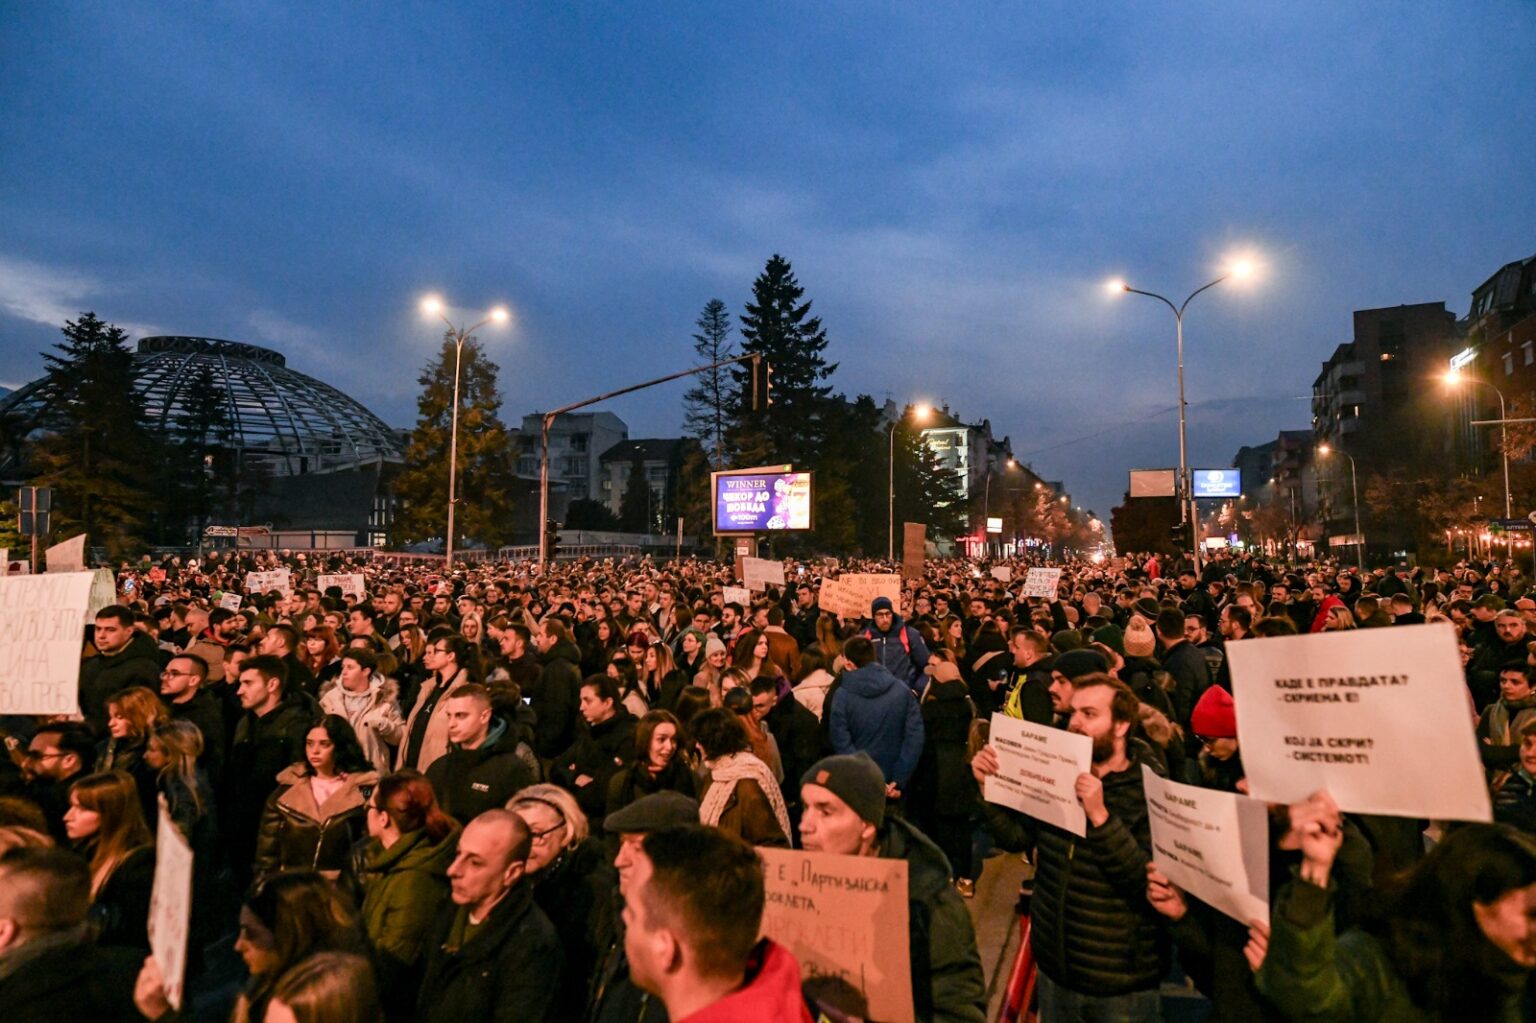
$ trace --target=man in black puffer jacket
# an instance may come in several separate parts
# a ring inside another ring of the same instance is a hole
[[[580,718],[581,653],[562,621],[551,617],[532,636],[541,669],[538,681],[524,691],[536,715],[534,748],[542,759],[551,760],[557,757],[575,741]]]
[[[632,759],[636,719],[620,701],[616,683],[607,675],[592,675],[581,683],[581,715],[586,723],[571,746],[560,755],[551,766],[550,780],[572,792],[597,833],[596,822],[603,818],[609,781],[615,772]]]
[[[426,773],[444,811],[457,820],[470,821],[487,810],[503,806],[518,792],[538,780],[518,750],[520,733],[507,719],[492,715],[492,695],[487,688],[478,684],[463,684],[448,693],[446,711],[450,751],[432,763]]]
[[[162,664],[159,650],[154,640],[145,633],[135,630],[133,613],[125,607],[112,605],[97,612],[93,632],[93,644],[99,652],[81,662],[78,693],[81,711],[100,739],[107,736],[107,702],[115,693],[132,686],[144,686],[157,693]]]
[[[1146,743],[1130,737],[1140,705],[1131,689],[1108,675],[1092,674],[1076,678],[1069,729],[1094,739],[1092,772],[1079,776],[1076,793],[1088,819],[1084,838],[993,804],[987,804],[988,822],[999,845],[1014,851],[1034,847],[1033,945],[1040,972],[1040,1020],[1045,1023],[1084,1016],[1151,1021],[1160,1019],[1159,983],[1169,967],[1168,941],[1161,920],[1146,901],[1150,841],[1141,772],[1143,763],[1160,775],[1167,774],[1160,757]],[[978,779],[997,772],[996,752],[986,746],[972,762]]]

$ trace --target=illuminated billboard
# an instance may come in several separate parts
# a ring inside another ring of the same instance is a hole
[[[1197,469],[1192,471],[1193,496],[1197,499],[1218,498],[1237,498],[1242,495],[1240,470],[1233,468],[1228,469]]]
[[[812,472],[792,472],[788,466],[780,470],[757,470],[712,474],[714,530],[717,534],[804,531],[813,529],[813,497]]]

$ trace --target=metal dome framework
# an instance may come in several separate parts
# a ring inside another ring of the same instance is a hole
[[[276,475],[301,475],[403,460],[402,444],[392,429],[359,402],[331,386],[287,367],[282,353],[243,342],[188,336],[155,336],[140,339],[134,356],[134,384],[144,399],[150,426],[164,433],[172,429],[202,368],[207,367],[226,394],[233,445],[247,462],[261,461]],[[0,403],[0,409],[39,429],[47,429],[52,395],[44,380],[37,380]]]

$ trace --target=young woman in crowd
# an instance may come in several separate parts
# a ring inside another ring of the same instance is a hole
[[[368,959],[355,953],[321,952],[304,959],[283,974],[273,989],[264,1018],[264,1023],[379,1023],[383,1018],[380,994],[374,970]]]
[[[322,717],[311,726],[305,737],[305,760],[290,766],[278,775],[278,787],[268,799],[259,831],[254,864],[255,877],[265,877],[284,870],[315,870],[334,880],[349,866],[352,847],[366,834],[366,801],[379,777],[345,718],[333,714]]]
[[[678,718],[666,710],[651,710],[640,719],[635,732],[635,752],[633,761],[610,779],[605,812],[611,814],[643,796],[666,790],[677,791],[692,798],[696,796],[695,781],[686,759],[679,755],[681,728]]]
[[[705,665],[694,675],[693,684],[709,691],[713,706],[720,706],[722,698],[721,681],[723,674],[727,669],[728,652],[722,638],[711,633],[705,640]]]
[[[735,648],[736,652],[732,667],[746,673],[748,682],[761,677],[772,678],[783,681],[785,688],[787,684],[782,668],[769,657],[769,641],[766,632],[754,629],[749,631],[737,641]]]
[[[620,700],[624,707],[636,718],[642,717],[648,712],[649,702],[642,688],[636,662],[626,653],[620,650],[608,663],[606,674],[613,679],[620,694]]]
[[[362,889],[361,922],[375,953],[385,1005],[414,1006],[414,993],[409,991],[409,981],[421,960],[432,922],[449,892],[446,872],[454,857],[459,825],[442,812],[431,784],[418,772],[408,770],[389,774],[380,779],[367,801],[367,830],[369,838],[354,855],[354,873]]]
[[[99,930],[99,944],[149,949],[147,926],[155,863],[153,839],[142,814],[137,785],[132,777],[121,771],[91,774],[75,782],[69,790],[69,807],[64,816],[65,831],[71,844],[89,860],[91,879],[91,915]]]
[[[310,626],[305,632],[302,647],[298,654],[300,660],[315,677],[319,689],[323,691],[337,676],[340,670],[340,644],[333,629],[323,624]]]
[[[114,694],[107,703],[109,737],[101,746],[95,767],[96,772],[122,771],[132,776],[137,785],[141,808],[145,822],[152,823],[156,818],[156,770],[144,763],[144,755],[151,732],[158,723],[170,719],[169,711],[155,693],[143,686],[134,686]]]
[[[707,780],[701,800],[700,814],[702,823],[719,828],[754,845],[790,847],[791,827],[779,785],[770,767],[752,753],[746,729],[736,714],[724,708],[713,708],[700,714],[689,726],[690,739],[698,746]]]
[[[670,647],[663,643],[653,643],[645,650],[641,664],[641,688],[645,691],[647,703],[652,707],[670,709],[675,706],[677,695],[688,683],[688,676],[676,667]]]
[[[794,681],[793,697],[821,720],[827,693],[835,680],[829,668],[828,659],[820,648],[813,646],[800,653],[800,677]]]
[[[532,850],[526,865],[526,876],[533,885],[535,901],[554,925],[566,957],[556,1019],[580,1020],[590,980],[600,953],[610,945],[615,923],[613,912],[617,882],[609,857],[598,840],[590,837],[588,820],[568,790],[548,783],[523,788],[508,804],[509,809],[523,819],[533,837]]]

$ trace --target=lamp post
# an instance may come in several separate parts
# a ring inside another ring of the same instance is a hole
[[[888,519],[888,561],[894,561],[894,436],[897,428],[905,416],[900,414],[893,419],[889,432]],[[911,415],[914,421],[919,422],[927,418],[930,410],[929,406],[923,403],[919,403],[911,408]]]
[[[1190,293],[1179,306],[1163,295],[1135,288],[1122,280],[1111,281],[1108,286],[1112,293],[1119,292],[1138,294],[1161,301],[1173,312],[1176,322],[1176,336],[1179,424],[1179,486],[1182,490],[1181,521],[1191,524],[1194,568],[1198,577],[1201,569],[1198,516],[1189,473],[1187,457],[1186,413],[1183,342],[1183,317],[1189,303],[1199,294],[1229,279],[1243,279],[1252,272],[1252,265],[1245,260],[1233,264],[1227,272]]]
[[[1353,508],[1354,527],[1357,555],[1357,570],[1363,573],[1363,557],[1364,539],[1360,521],[1356,463],[1352,455],[1342,449],[1336,449],[1338,453],[1348,459],[1350,465]],[[1335,450],[1325,443],[1318,446],[1317,453],[1326,457]]]
[[[505,324],[510,318],[508,310],[501,306],[493,307],[485,317],[467,329],[456,327],[448,317],[444,302],[434,295],[422,300],[421,309],[426,314],[439,316],[447,325],[455,345],[454,381],[451,416],[449,474],[446,533],[445,538],[445,571],[451,571],[453,566],[455,522],[458,415],[460,402],[460,375],[463,345],[474,331],[489,323]]]
[[[1462,382],[1488,387],[1498,396],[1500,412],[1501,448],[1505,511],[1505,519],[1512,518],[1512,505],[1509,478],[1507,431],[1508,420],[1504,395],[1498,387],[1489,381],[1464,375],[1455,367],[1446,372],[1444,379],[1447,385],[1453,387]]]
[[[986,552],[990,555],[990,540],[984,539],[990,535],[987,530],[989,520],[990,480],[995,473],[989,461],[984,487],[983,524],[983,545]],[[1018,463],[1011,457],[1004,462],[1004,470],[1015,468]]]

